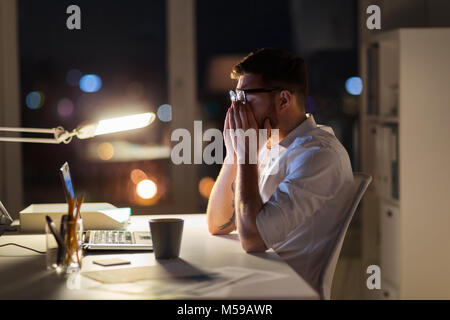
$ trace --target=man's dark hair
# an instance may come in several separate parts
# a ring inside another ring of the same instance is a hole
[[[231,74],[231,79],[237,79],[241,76],[248,73],[256,74],[260,74],[266,86],[281,87],[294,93],[299,101],[300,106],[303,107],[306,100],[308,87],[306,66],[303,59],[293,54],[281,49],[264,48],[251,53],[233,67]]]

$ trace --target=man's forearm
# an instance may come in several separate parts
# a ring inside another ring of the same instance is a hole
[[[242,245],[245,251],[249,252],[266,250],[265,244],[259,234],[256,224],[256,217],[263,205],[262,199],[259,192],[258,181],[258,172],[257,165],[253,164],[239,164],[237,169],[236,184],[235,209],[236,209],[236,225],[238,230]]]
[[[224,164],[211,192],[207,209],[207,220],[210,233],[215,234],[226,234],[236,229],[235,220],[234,197],[234,183],[236,175],[236,164]]]

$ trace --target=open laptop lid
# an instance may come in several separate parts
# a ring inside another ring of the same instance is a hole
[[[66,199],[69,204],[69,200],[71,200],[75,199],[75,195],[71,177],[69,166],[67,162],[66,161],[60,169],[60,174],[63,185],[66,198]]]
[[[3,205],[1,201],[0,202],[0,235],[1,235],[7,230],[9,226],[13,221],[13,220],[6,209]]]

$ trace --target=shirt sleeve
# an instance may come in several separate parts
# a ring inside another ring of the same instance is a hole
[[[325,202],[334,198],[338,193],[344,183],[341,165],[338,154],[333,150],[326,148],[313,147],[306,151],[294,151],[288,155],[288,163],[287,176],[278,186],[275,192],[263,206],[256,218],[256,223],[259,233],[267,248],[271,248],[275,244],[284,240],[290,232],[301,224],[307,223],[309,218],[324,205]]]

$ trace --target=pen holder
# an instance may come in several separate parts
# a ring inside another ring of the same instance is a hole
[[[46,234],[46,265],[48,270],[55,270],[58,274],[63,273],[71,273],[80,271],[83,254],[82,245],[83,227],[82,218],[75,221],[66,221],[57,223],[55,224],[61,228],[58,231],[64,243],[63,247],[59,246],[55,237],[47,224],[45,230]]]

